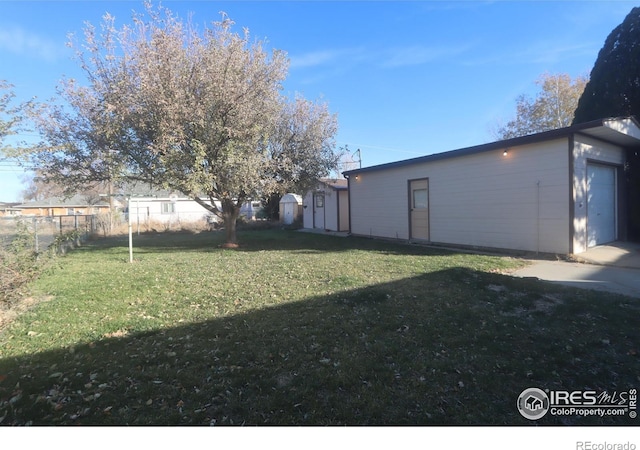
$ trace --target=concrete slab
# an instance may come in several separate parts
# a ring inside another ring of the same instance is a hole
[[[607,245],[602,245],[588,249],[588,251],[574,256],[576,261],[592,264],[640,269],[640,244],[636,243],[622,242],[615,242]]]
[[[512,273],[516,277],[531,277],[550,282],[575,287],[617,293],[633,297],[640,298],[640,269],[560,261],[533,261],[531,265]]]

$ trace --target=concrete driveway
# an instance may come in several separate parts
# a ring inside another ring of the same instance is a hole
[[[517,277],[531,277],[550,282],[581,288],[598,290],[617,293],[640,298],[640,244],[616,242],[611,244],[595,247],[584,253],[575,256],[576,262],[532,260],[530,265],[513,273]]]

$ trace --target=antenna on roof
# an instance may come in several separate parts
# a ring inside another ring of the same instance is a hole
[[[358,156],[358,159],[356,161],[358,162],[359,166],[359,168],[362,168],[362,160],[361,151],[362,150],[358,149],[352,154],[352,156],[356,154],[357,152]]]

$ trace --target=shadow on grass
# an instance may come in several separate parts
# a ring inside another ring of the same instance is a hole
[[[158,252],[215,251],[259,252],[264,251],[291,251],[310,254],[321,253],[342,252],[355,249],[364,250],[370,250],[392,254],[400,254],[404,255],[417,254],[449,255],[453,252],[444,249],[426,248],[422,246],[410,245],[403,246],[395,242],[359,237],[337,237],[328,235],[305,233],[296,231],[276,229],[254,231],[242,231],[238,232],[239,247],[235,249],[226,249],[220,248],[225,240],[224,231],[216,231],[195,233],[185,232],[145,233],[133,236],[133,255]],[[106,249],[128,247],[128,236],[115,236],[106,238],[98,238],[91,241],[90,246]]]
[[[524,388],[623,390],[638,386],[639,361],[633,349],[640,339],[637,323],[638,305],[623,297],[599,298],[597,294],[556,288],[530,280],[455,268],[384,284],[313,298],[268,309],[239,311],[237,315],[145,333],[129,334],[124,329],[91,343],[38,354],[0,360],[0,416],[3,425],[28,424],[210,425],[271,424],[307,425],[358,424],[605,424],[618,425],[636,423],[627,417],[583,418],[574,416],[556,417],[548,415],[534,423],[521,417],[516,408],[516,399]],[[464,296],[471,288],[475,293],[472,299]]]

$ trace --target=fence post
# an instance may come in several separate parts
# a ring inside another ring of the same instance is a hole
[[[39,252],[39,248],[38,229],[38,224],[37,217],[33,217],[33,222],[35,241],[35,253],[38,254]]]

